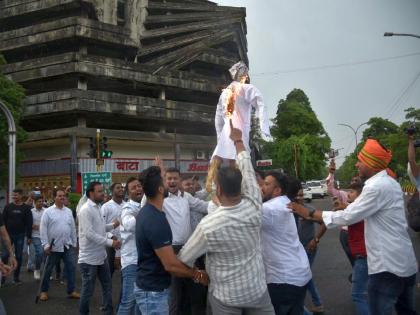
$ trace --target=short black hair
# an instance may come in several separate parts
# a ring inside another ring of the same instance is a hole
[[[161,171],[160,167],[156,166],[151,166],[142,172],[139,179],[141,184],[143,188],[144,194],[149,198],[154,198],[158,193],[159,187],[163,187],[163,180],[161,175]]]
[[[180,170],[178,168],[174,167],[170,167],[166,169],[166,173],[176,173],[180,174]]]
[[[128,187],[130,183],[135,181],[138,180],[139,180],[139,178],[132,176],[128,178],[125,185],[125,191],[128,195]]]
[[[270,176],[272,176],[275,180],[277,184],[281,189],[282,191],[282,195],[286,195],[288,190],[289,181],[286,175],[285,175],[278,171],[270,171],[265,174],[265,177]]]
[[[228,197],[234,197],[240,195],[241,191],[242,175],[239,169],[235,167],[231,166],[223,166],[218,170],[216,178],[217,182],[221,189],[223,194]]]
[[[264,179],[266,175],[264,171],[262,170],[255,169],[255,173],[257,177],[258,176],[263,179]]]
[[[181,176],[181,181],[190,180],[188,179],[194,180],[194,176],[193,176],[189,174],[185,174]]]
[[[112,183],[112,186],[111,184],[110,189],[111,193],[113,193],[114,189],[117,185],[121,185],[121,183],[119,182],[114,182],[116,183]]]
[[[363,188],[363,184],[360,182],[354,182],[349,185],[349,189],[357,191],[358,195],[359,194],[362,192]]]
[[[23,195],[23,190],[20,188],[15,188],[13,191],[13,193],[17,193],[21,195]]]
[[[296,178],[289,176],[288,181],[289,182],[287,192],[287,196],[291,201],[295,200],[299,192],[303,187],[302,186],[301,181]]]
[[[34,201],[42,200],[43,199],[41,195],[37,195],[34,197]]]
[[[61,191],[65,193],[65,190],[61,188],[56,188],[58,189],[54,189],[53,192],[53,198],[56,198],[58,192]]]
[[[90,193],[93,192],[94,192],[96,186],[101,185],[102,185],[101,183],[97,181],[92,181],[94,182],[90,182],[87,188],[86,192],[86,196],[89,197]]]

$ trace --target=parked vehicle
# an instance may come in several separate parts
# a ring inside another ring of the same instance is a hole
[[[322,186],[321,181],[307,181],[306,184],[311,190],[312,196],[314,198],[324,198],[325,196],[325,192]]]
[[[328,189],[326,180],[322,180],[320,181],[324,192],[324,196],[328,196]]]
[[[310,188],[305,184],[307,183],[302,183],[302,185],[304,196],[304,200],[308,203],[312,202],[312,192]]]

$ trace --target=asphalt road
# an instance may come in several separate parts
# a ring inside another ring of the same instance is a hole
[[[334,229],[326,232],[320,243],[317,257],[313,266],[313,273],[315,281],[322,298],[325,308],[324,314],[331,315],[351,315],[356,314],[351,299],[351,285],[348,280],[348,277],[351,272],[351,267],[339,243],[339,229]],[[32,315],[53,315],[57,314],[62,315],[73,315],[78,313],[78,300],[70,300],[66,298],[65,286],[55,281],[51,281],[51,287],[49,293],[50,298],[48,302],[41,302],[36,306],[34,302],[38,287],[38,283],[34,281],[31,274],[23,271],[22,276],[23,284],[18,286],[14,285],[8,285],[0,289],[0,297],[5,304],[8,315],[19,315],[23,314]],[[94,297],[91,302],[91,314],[102,314],[99,310],[100,296],[100,286],[98,282],[96,288]],[[118,298],[120,287],[120,278],[118,272],[113,279],[113,291],[114,305]],[[313,205],[322,209],[329,209],[330,200],[326,198],[323,200],[314,200]],[[416,235],[412,233],[413,242],[417,256],[420,261],[420,234]],[[416,295],[417,301],[417,308],[420,313],[420,289],[417,289]],[[80,280],[78,276],[77,283],[77,287],[80,288]],[[310,305],[309,300],[306,305]]]

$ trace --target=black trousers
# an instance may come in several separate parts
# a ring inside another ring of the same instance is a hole
[[[169,307],[169,315],[202,315],[206,314],[207,300],[207,287],[194,283],[192,279],[174,277],[174,275],[171,280]],[[204,267],[204,256],[202,259],[198,259],[196,263],[198,268],[203,269]],[[182,249],[182,245],[174,245],[173,247],[176,254]]]
[[[271,283],[267,285],[269,293],[276,315],[304,315],[304,302],[306,293],[307,285],[301,287],[293,285],[287,284],[277,284]]]

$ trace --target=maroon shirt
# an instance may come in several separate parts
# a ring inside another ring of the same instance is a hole
[[[366,257],[367,256],[365,244],[364,233],[364,221],[359,222],[352,225],[348,226],[348,243],[353,257],[358,256]]]

